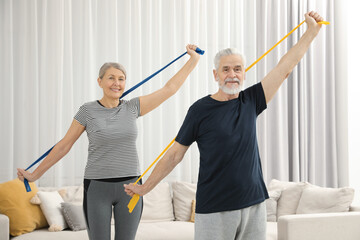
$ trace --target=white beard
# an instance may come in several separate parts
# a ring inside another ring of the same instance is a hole
[[[225,79],[224,84],[221,85],[218,77],[217,79],[219,86],[219,88],[225,93],[230,95],[237,94],[242,90],[243,86],[238,78],[229,78]],[[237,87],[235,86],[230,88],[226,86],[226,82],[228,82],[229,81],[234,81],[238,82],[238,86]]]

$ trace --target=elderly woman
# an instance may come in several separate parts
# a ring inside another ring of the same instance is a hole
[[[85,130],[89,138],[88,157],[84,178],[84,198],[83,205],[89,238],[93,240],[99,240],[110,239],[111,234],[110,227],[113,208],[115,220],[115,239],[134,240],[142,212],[142,200],[136,207],[130,215],[126,206],[130,199],[124,191],[123,185],[134,181],[140,176],[139,163],[136,147],[137,130],[136,119],[148,113],[153,110],[170,97],[175,94],[198,63],[200,56],[195,51],[196,45],[187,45],[186,48],[190,58],[180,70],[166,83],[164,87],[148,95],[134,98],[130,100],[119,100],[124,91],[126,83],[126,72],[123,66],[117,63],[106,63],[100,68],[98,82],[99,86],[103,89],[103,97],[99,100],[86,103],[81,106],[64,138],[57,144],[37,168],[31,173],[22,169],[18,169],[18,178],[23,181],[25,177],[29,182],[36,181],[51,167],[67,154],[75,142]]]

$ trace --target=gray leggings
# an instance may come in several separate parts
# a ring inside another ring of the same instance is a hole
[[[84,179],[84,200],[83,205],[87,226],[88,235],[90,240],[110,240],[111,236],[111,226],[112,210],[114,211],[115,229],[115,240],[130,240],[135,239],[135,237],[142,212],[143,205],[142,196],[131,214],[129,212],[127,206],[131,198],[125,193],[123,185],[136,181],[138,177],[129,177],[131,178],[108,179],[96,180]]]

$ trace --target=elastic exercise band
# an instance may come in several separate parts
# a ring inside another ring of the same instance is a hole
[[[185,52],[177,58],[175,59],[171,62],[156,72],[140,82],[131,88],[122,95],[120,99],[122,98],[134,90],[138,87],[146,82],[152,78],[160,72],[166,68],[174,62],[176,61],[185,55],[186,55],[187,52]],[[199,54],[202,55],[204,54],[204,51],[198,48],[197,47],[195,51]]]
[[[134,90],[152,78],[169,66],[176,61],[185,55],[186,55],[187,52],[185,52],[175,59],[168,64],[164,67],[159,70],[142,81],[137,84],[136,85],[125,92],[123,94],[119,99],[121,99]],[[38,159],[27,168],[26,167],[26,171],[39,162],[48,155],[55,146],[55,145],[45,153]],[[24,178],[24,182],[27,193],[31,191],[31,188],[29,184],[27,179]],[[200,49],[201,48],[196,48],[196,50],[195,50],[198,54],[203,55],[205,51]]]
[[[271,51],[280,43],[298,28],[305,22],[305,20],[302,22],[296,27],[292,30],[284,37],[271,48],[264,54],[248,67],[245,71],[246,72],[250,69],[266,55]],[[138,183],[138,182],[145,174],[158,160],[174,142],[175,141],[175,137],[165,149],[155,160],[146,170],[137,180],[134,184],[134,185]],[[138,201],[140,197],[138,194],[134,194],[127,207],[128,207],[130,213],[132,212]],[[320,21],[322,22],[318,22],[318,24],[323,24],[328,25],[331,23],[324,21]]]
[[[33,166],[39,162],[49,154],[54,147],[55,145],[51,148],[38,159],[27,168],[25,169],[26,171],[30,169]],[[27,192],[30,192],[31,190],[31,188],[29,184],[27,179],[25,178],[24,177],[24,181],[25,187]]]
[[[246,71],[253,67],[257,62],[258,62],[266,55],[271,51],[279,44],[291,34],[305,22],[305,20],[302,22],[296,27],[292,30],[278,42],[271,48],[259,58],[246,69]],[[319,24],[323,24],[328,25],[331,23],[324,21],[320,22],[317,23]]]

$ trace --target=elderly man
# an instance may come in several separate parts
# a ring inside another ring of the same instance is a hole
[[[215,55],[213,75],[219,86],[218,92],[200,99],[189,108],[187,115],[173,145],[159,162],[147,181],[142,185],[124,185],[126,191],[131,197],[135,194],[144,195],[153,189],[163,178],[169,174],[182,159],[189,146],[196,140],[200,154],[200,166],[196,197],[195,240],[207,240],[211,239],[228,240],[232,239],[251,240],[266,240],[266,212],[264,200],[268,198],[268,194],[263,178],[256,134],[256,118],[267,107],[267,103],[271,100],[281,85],[301,59],[320,30],[322,17],[314,12],[308,12],[305,16],[308,28],[297,44],[284,55],[274,69],[268,73],[262,81],[242,91],[242,87],[245,77],[244,58],[234,49],[224,49]]]

